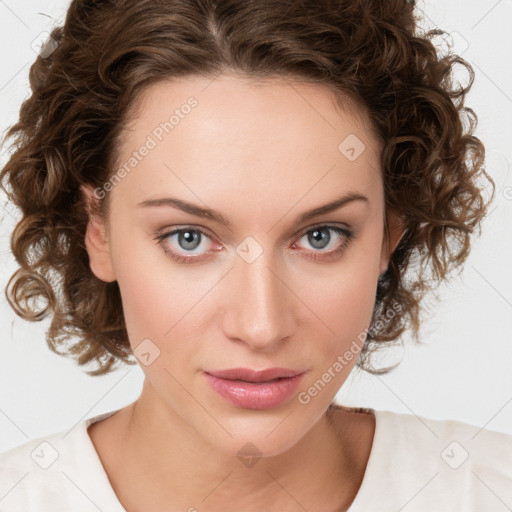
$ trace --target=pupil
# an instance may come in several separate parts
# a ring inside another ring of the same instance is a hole
[[[330,239],[330,235],[328,230],[325,229],[321,230],[317,229],[313,231],[312,230],[312,235],[310,237],[310,242],[314,247],[319,248],[324,248],[329,243]],[[327,244],[322,245],[322,238],[326,243]]]
[[[184,249],[193,249],[197,247],[197,244],[193,243],[196,242],[199,237],[199,233],[198,233],[191,231],[185,231],[180,233],[179,238],[180,236],[180,244]],[[184,240],[184,244],[181,243]]]

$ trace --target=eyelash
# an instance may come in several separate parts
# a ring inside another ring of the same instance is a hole
[[[344,235],[345,239],[337,248],[327,252],[323,252],[321,256],[307,256],[314,260],[322,260],[331,259],[342,254],[355,237],[355,234],[353,230],[333,225],[326,224],[314,226],[302,232],[296,240],[300,240],[305,235],[316,230],[322,230],[326,228],[340,234]],[[209,239],[212,239],[204,230],[190,226],[186,226],[179,229],[175,229],[164,233],[158,233],[154,240],[158,240],[163,249],[166,254],[179,263],[192,263],[204,259],[204,255],[200,256],[183,256],[168,249],[163,242],[167,238],[178,233],[190,231],[200,233]],[[312,251],[315,253],[321,251]]]

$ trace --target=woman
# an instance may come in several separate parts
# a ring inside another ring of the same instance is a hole
[[[54,351],[72,356],[82,365],[97,362],[96,376],[113,370],[117,362],[140,364],[146,376],[140,397],[127,407],[85,420],[72,430],[33,440],[0,456],[0,479],[5,510],[263,510],[357,511],[378,510],[489,510],[512,501],[512,437],[451,420],[423,422],[415,416],[335,405],[333,399],[355,365],[374,373],[370,355],[393,344],[406,329],[418,335],[421,300],[426,292],[467,259],[471,236],[487,212],[481,177],[494,184],[483,168],[484,146],[463,123],[465,89],[452,88],[450,76],[454,63],[468,64],[455,54],[440,58],[428,36],[416,36],[413,4],[401,0],[272,2],[268,0],[94,1],[73,0],[63,27],[57,27],[31,70],[32,96],[21,106],[20,121],[7,132],[19,144],[1,173],[9,198],[24,214],[13,234],[13,250],[21,269],[9,280],[8,302],[24,318],[37,321],[52,312],[48,341]],[[34,295],[47,300],[43,311],[26,303]],[[35,246],[40,250],[36,261],[27,257]]]

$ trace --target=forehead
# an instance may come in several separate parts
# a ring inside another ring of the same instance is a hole
[[[262,115],[267,116],[265,122],[268,128],[277,127],[281,121],[289,122],[287,132],[292,135],[306,122],[312,128],[308,131],[315,131],[324,137],[328,131],[335,132],[340,128],[340,122],[347,124],[364,138],[370,138],[375,144],[380,141],[371,123],[369,113],[359,100],[355,100],[344,93],[334,91],[325,84],[304,82],[284,77],[253,77],[229,74],[223,74],[216,77],[190,76],[160,81],[145,87],[139,93],[127,113],[128,122],[126,127],[152,128],[147,122],[159,119],[168,119],[173,110],[180,111],[192,97],[200,108],[194,107],[194,118],[201,123],[203,129],[214,128],[224,121],[223,131],[231,124],[238,134],[244,127],[255,128]]]
[[[219,192],[224,192],[266,195],[273,190],[289,201],[297,200],[308,189],[316,189],[307,195],[313,197],[317,192],[325,199],[325,192],[333,188],[371,190],[380,176],[379,164],[381,147],[373,134],[366,111],[352,102],[337,103],[333,92],[325,86],[288,80],[243,78],[232,76],[221,76],[216,78],[190,77],[156,83],[146,88],[134,102],[122,138],[118,163],[119,167],[127,162],[131,154],[147,144],[152,147],[116,189],[129,188],[130,200],[134,203],[152,194],[179,189],[193,199],[192,191],[207,197],[219,196]]]

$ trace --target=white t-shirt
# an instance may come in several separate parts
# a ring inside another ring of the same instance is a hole
[[[504,512],[512,509],[512,435],[487,430],[454,420],[437,420],[389,411],[365,409],[375,415],[376,423],[373,444],[361,487],[348,512],[398,511],[429,512],[453,511],[474,512]],[[115,413],[118,409],[81,421],[72,429],[31,440],[0,455],[0,512],[99,512],[126,512],[118,500],[87,431],[88,426]]]

